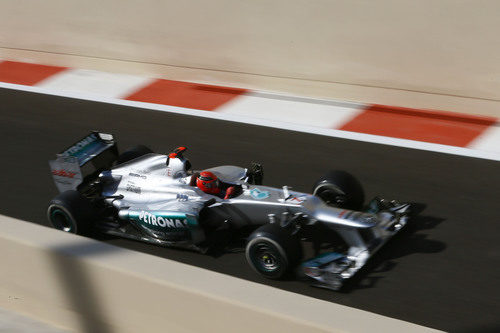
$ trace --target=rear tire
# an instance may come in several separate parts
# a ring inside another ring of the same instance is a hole
[[[363,207],[365,197],[363,187],[357,179],[349,173],[344,171],[330,171],[316,182],[313,188],[313,194],[320,197],[327,205],[354,210],[361,210]]]
[[[143,145],[139,145],[127,150],[121,154],[119,156],[117,160],[117,164],[121,164],[129,161],[139,157],[153,152],[151,149]]]
[[[97,216],[95,208],[92,204],[89,199],[81,195],[78,191],[70,190],[57,195],[49,204],[47,211],[47,216],[51,225],[56,229],[75,234],[87,236],[91,235],[93,225]]]
[[[265,224],[257,229],[249,236],[245,252],[247,260],[250,266],[258,273],[269,279],[281,279],[288,275],[299,262],[302,257],[302,249],[298,237],[292,235],[289,229],[282,227],[277,224]]]

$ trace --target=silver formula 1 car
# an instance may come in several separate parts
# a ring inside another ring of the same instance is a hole
[[[363,210],[364,195],[361,185],[352,175],[342,171],[329,172],[313,185],[313,194],[292,191],[286,186],[275,188],[262,185],[263,173],[261,165],[254,163],[248,168],[233,166],[218,166],[206,170],[217,177],[224,195],[207,194],[195,185],[199,172],[191,170],[191,166],[184,154],[186,148],[181,147],[166,155],[154,153],[144,146],[138,146],[119,155],[113,135],[96,132],[92,133],[60,153],[55,160],[49,162],[55,183],[60,193],[49,204],[47,215],[52,227],[68,232],[84,235],[97,231],[110,235],[124,237],[165,246],[181,247],[205,252],[220,241],[221,230],[224,235],[235,233],[246,236],[245,252],[248,263],[255,271],[268,278],[279,279],[293,272],[299,272],[316,286],[337,290],[364,265],[372,255],[407,223],[410,204],[376,198]],[[312,244],[314,256],[303,262],[303,244]]]

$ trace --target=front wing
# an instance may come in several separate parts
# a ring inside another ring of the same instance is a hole
[[[388,202],[382,199],[375,198],[372,202],[370,212],[377,213],[380,220],[378,224],[369,231],[371,236],[363,235],[367,246],[363,248],[350,249],[347,254],[332,252],[325,253],[307,261],[303,262],[300,268],[302,274],[312,281],[313,286],[335,290],[339,290],[343,286],[345,281],[349,279],[357,273],[379,249],[398,233],[408,222],[410,204],[402,204],[395,201]],[[359,232],[354,229],[350,232]]]

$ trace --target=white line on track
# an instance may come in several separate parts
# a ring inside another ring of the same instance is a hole
[[[19,85],[0,82],[0,88],[10,89],[77,99],[127,106],[146,109],[200,117],[235,122],[300,132],[312,134],[346,139],[372,143],[395,146],[456,155],[500,161],[500,153],[496,152],[479,150],[424,142],[395,138],[323,128],[257,118],[210,111],[205,111],[165,105],[124,100],[82,93],[55,91],[39,87]]]

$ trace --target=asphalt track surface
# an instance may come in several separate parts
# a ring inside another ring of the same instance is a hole
[[[345,169],[356,175],[364,185],[368,197],[377,195],[417,203],[424,208],[409,227],[377,254],[366,269],[342,292],[313,288],[300,281],[269,281],[255,274],[246,263],[243,253],[231,253],[212,256],[186,251],[163,248],[123,239],[106,239],[111,244],[197,266],[290,291],[447,331],[468,332],[500,331],[500,260],[498,204],[500,197],[500,162],[347,140],[255,126],[106,104],[5,89],[0,89],[0,162],[0,213],[47,226],[45,213],[46,205],[57,192],[51,178],[47,161],[56,153],[94,129],[114,133],[122,149],[141,143],[149,146],[158,152],[167,152],[180,145],[189,146],[188,156],[196,170],[224,164],[247,165],[253,160],[263,163],[265,170],[265,184],[272,186],[291,185],[295,190],[308,192],[314,181],[328,169]]]

